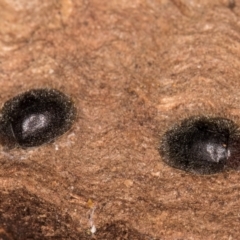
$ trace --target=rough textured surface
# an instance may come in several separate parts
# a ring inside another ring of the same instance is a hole
[[[11,151],[0,150],[0,238],[5,239],[57,239],[61,235],[63,239],[195,239],[238,239],[240,234],[240,210],[239,172],[226,172],[210,176],[196,176],[171,168],[164,164],[158,152],[158,147],[162,134],[172,125],[183,118],[199,114],[226,117],[240,124],[240,40],[240,1],[226,0],[139,0],[135,1],[115,0],[82,0],[76,1],[66,0],[54,1],[0,0],[0,100],[2,104],[7,100],[20,93],[35,87],[53,87],[71,96],[75,99],[78,110],[78,118],[72,129],[54,143],[27,150],[16,149]],[[98,229],[93,236],[91,232],[93,225]]]

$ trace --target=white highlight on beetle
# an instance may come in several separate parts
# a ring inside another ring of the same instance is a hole
[[[206,149],[207,147],[207,151],[210,155],[213,162],[218,162],[225,157],[226,153],[226,147],[222,146],[219,146],[214,144],[207,144]],[[228,152],[227,154],[229,154]]]
[[[36,131],[43,128],[48,125],[49,121],[49,115],[45,113],[46,114],[33,114],[31,115],[23,121],[22,128],[22,133],[23,137],[26,137]]]

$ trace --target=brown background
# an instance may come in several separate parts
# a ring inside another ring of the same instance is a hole
[[[9,151],[0,148],[0,239],[149,239],[226,239],[240,239],[240,172],[230,171],[210,176],[195,176],[169,167],[162,162],[158,149],[161,136],[168,127],[186,117],[199,114],[228,117],[240,123],[240,1],[214,0],[109,0],[50,0],[0,0],[0,100],[2,104],[10,98],[29,89],[41,87],[53,87],[73,97],[78,111],[78,118],[72,129],[53,143],[27,150],[19,149]],[[93,223],[98,229],[93,236],[90,231],[91,225],[89,216],[93,212]]]

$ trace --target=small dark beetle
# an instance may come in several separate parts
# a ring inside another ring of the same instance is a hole
[[[71,99],[59,91],[54,89],[34,89],[17,96],[7,101],[4,105],[1,112],[0,127],[0,136],[2,143],[8,146],[20,146],[24,148],[29,147],[37,146],[51,141],[55,138],[61,135],[68,130],[69,130],[76,116],[76,110]]]
[[[190,172],[200,174],[213,174],[221,171],[228,165],[231,167],[238,165],[238,162],[231,160],[231,154],[235,152],[236,146],[233,144],[239,143],[238,127],[233,121],[223,118],[212,118],[202,116],[198,117],[194,117],[183,120],[180,124],[175,126],[164,134],[160,148],[160,153],[166,163],[173,167]]]

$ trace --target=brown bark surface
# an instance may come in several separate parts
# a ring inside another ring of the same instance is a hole
[[[158,149],[162,134],[173,124],[186,117],[200,114],[227,117],[240,124],[240,0],[137,0],[133,1],[119,0],[56,0],[0,0],[0,98],[1,104],[20,93],[33,88],[48,87],[55,88],[69,95],[74,99],[78,112],[78,117],[72,129],[53,143],[29,149],[15,149],[8,151],[0,147],[0,239],[132,239],[194,240],[201,239],[240,239],[240,172],[229,171],[209,176],[199,176],[190,174],[171,168],[162,162]],[[94,235],[90,231],[93,225],[97,228]]]

